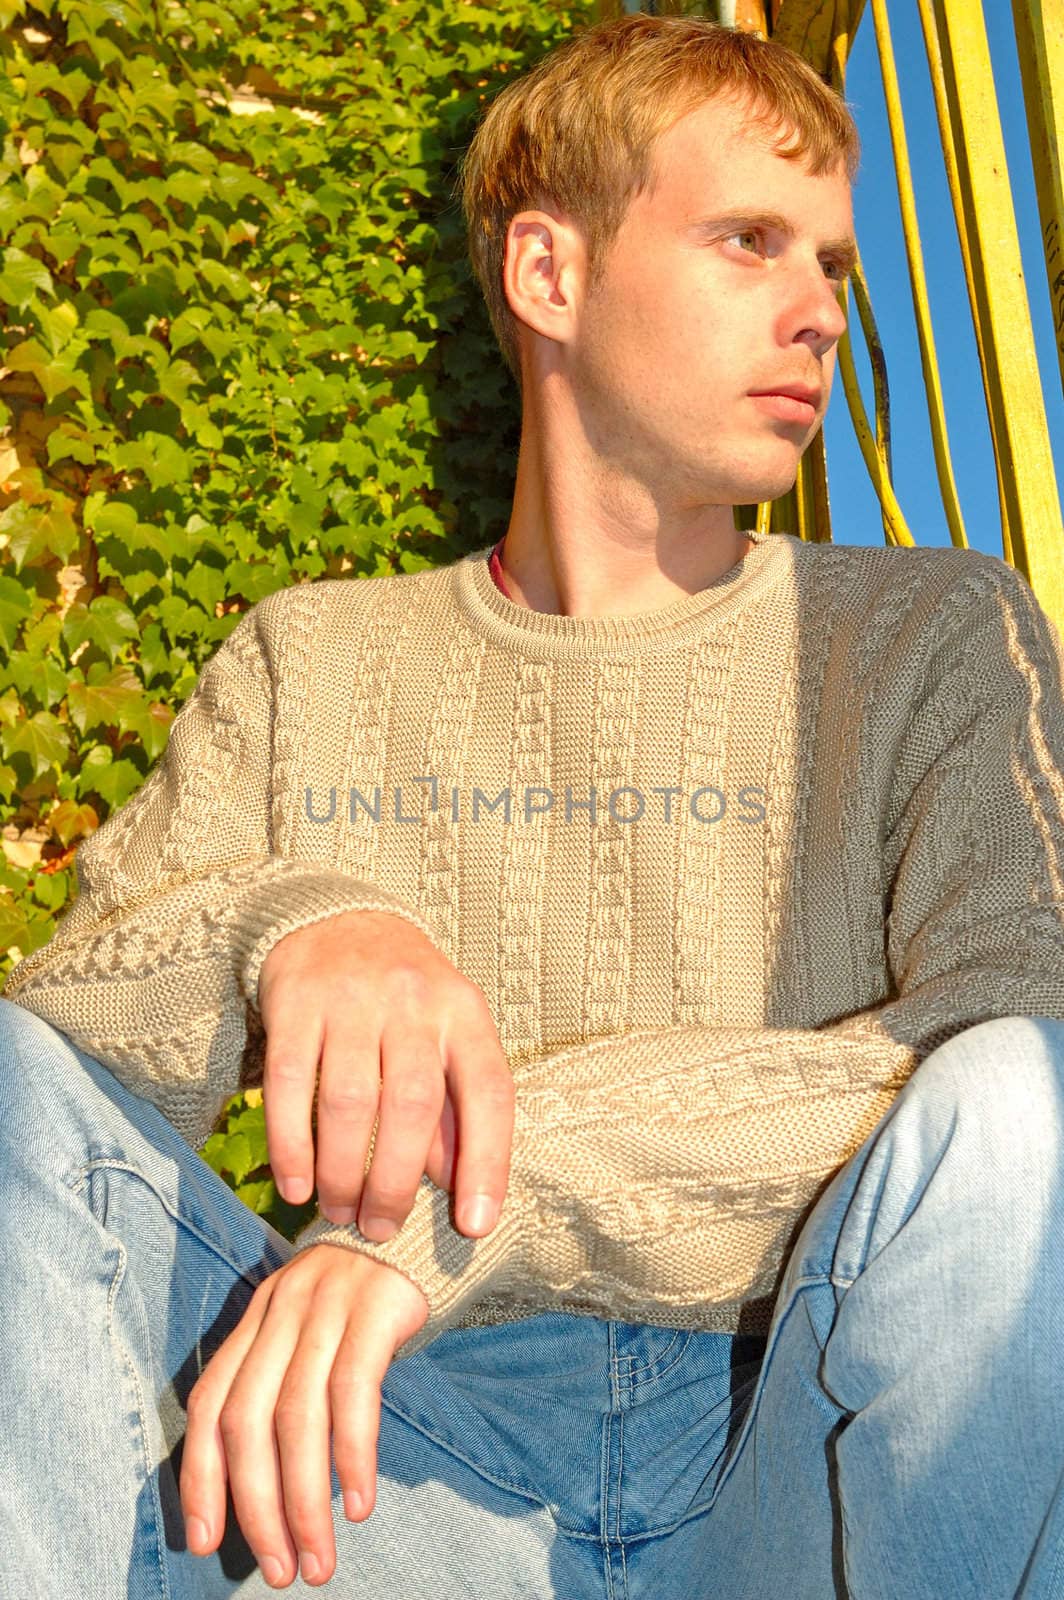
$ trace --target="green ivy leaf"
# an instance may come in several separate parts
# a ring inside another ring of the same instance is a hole
[[[17,248],[4,249],[0,271],[0,300],[20,310],[30,304],[37,293],[44,293],[54,296],[55,292],[51,274],[42,261]]]
[[[31,613],[30,601],[24,585],[10,578],[0,576],[0,641],[7,650],[13,650],[19,629]]]
[[[103,663],[97,663],[90,671],[90,682],[70,682],[67,699],[71,718],[80,733],[84,734],[91,728],[102,726],[117,727],[124,732],[132,728],[137,716],[143,712],[145,699],[142,685],[130,666],[123,663],[112,668],[105,676],[94,676]]]
[[[240,1111],[231,1126],[244,1134],[248,1141],[251,1163],[250,1171],[269,1164],[264,1111],[260,1102],[258,1105],[246,1105]]]
[[[231,563],[224,571],[224,591],[231,596],[240,595],[253,604],[285,585],[283,578],[270,563],[238,561]]]
[[[67,507],[69,503],[54,497],[44,504],[32,505],[25,501],[17,501],[0,514],[0,532],[8,534],[8,546],[17,571],[46,553],[65,558],[76,549],[78,541],[77,529]]]
[[[0,730],[0,740],[6,758],[21,752],[29,758],[34,779],[40,776],[54,766],[61,767],[69,754],[70,744],[66,729],[53,713],[40,711],[12,727]]]
[[[46,910],[56,912],[62,909],[68,897],[69,881],[67,872],[44,873],[38,872],[33,879],[32,894],[35,900]]]
[[[226,586],[224,574],[219,569],[200,561],[189,573],[186,579],[186,590],[190,598],[202,606],[206,612],[213,614],[217,604],[226,597]]]
[[[27,919],[20,906],[9,892],[0,891],[0,950],[7,950],[13,946],[17,947],[20,953],[26,953],[27,931]]]
[[[124,758],[93,769],[91,780],[83,783],[78,792],[83,796],[92,792],[98,793],[112,811],[119,809],[140,786],[146,776],[130,761]]]
[[[237,1197],[257,1215],[268,1216],[276,1204],[279,1197],[272,1177],[260,1180],[253,1180],[239,1185],[235,1191]]]
[[[140,663],[141,671],[146,687],[161,673],[167,673],[170,669],[170,657],[162,636],[162,631],[157,623],[152,622],[146,627],[142,636],[140,652]]]
[[[123,602],[113,596],[101,595],[93,599],[88,607],[79,602],[72,603],[62,623],[62,636],[71,654],[86,640],[98,646],[113,662],[130,641],[139,639],[140,631],[134,615]]]
[[[241,1132],[227,1134],[221,1153],[221,1161],[226,1171],[230,1173],[235,1183],[239,1184],[253,1168],[251,1149],[247,1136]]]
[[[204,331],[212,322],[212,312],[205,306],[191,306],[174,319],[169,331],[169,347],[171,354],[175,354],[187,345],[198,343]]]
[[[81,464],[91,466],[95,463],[99,444],[105,437],[104,430],[87,431],[65,420],[58,423],[49,433],[46,442],[47,458],[50,465],[62,460],[74,460]]]
[[[32,703],[46,709],[58,705],[67,693],[70,681],[69,672],[51,655],[35,656],[27,651],[13,654],[3,675],[17,688],[25,706]]]
[[[201,608],[188,605],[185,600],[175,595],[161,602],[157,608],[157,613],[172,641],[185,638],[206,638],[209,633],[211,619],[207,617]]]
[[[52,355],[56,356],[69,345],[78,325],[78,314],[75,306],[70,300],[59,302],[54,308],[38,308],[36,313]],[[81,351],[72,352],[72,359],[76,360]]]
[[[29,373],[37,380],[48,402],[52,402],[58,395],[73,387],[86,399],[90,398],[88,375],[74,365],[78,353],[65,352],[54,358],[36,339],[21,342],[5,353],[5,363],[10,370]]]
[[[128,727],[139,736],[149,763],[153,763],[165,749],[168,742],[170,728],[176,714],[171,707],[159,701],[154,701],[127,713],[126,722]]]

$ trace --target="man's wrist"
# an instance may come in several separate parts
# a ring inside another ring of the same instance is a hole
[[[456,1321],[467,1308],[485,1296],[502,1294],[519,1275],[524,1252],[524,1207],[511,1182],[495,1228],[482,1238],[470,1238],[457,1229],[452,1218],[452,1196],[423,1176],[410,1211],[396,1235],[380,1243],[366,1239],[355,1224],[337,1224],[319,1215],[296,1237],[296,1253],[323,1242],[356,1251],[404,1273],[424,1295],[430,1311],[418,1348]]]

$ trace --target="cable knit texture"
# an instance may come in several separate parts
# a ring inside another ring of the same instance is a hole
[[[766,1333],[786,1259],[811,1208],[929,1051],[963,1029],[998,1015],[1064,1016],[1064,655],[1059,635],[1020,575],[996,557],[965,550],[807,544],[789,534],[753,534],[750,552],[709,587],[651,612],[583,619],[528,610],[494,587],[486,549],[418,574],[297,584],[255,604],[209,661],[143,787],[78,850],[78,895],[49,943],[17,964],[4,995],[47,1020],[159,1108],[198,1150],[231,1092],[261,1081],[265,1038],[256,1000],[264,956],[288,931],[352,909],[390,910],[419,927],[486,996],[517,1087],[511,1179],[499,1225],[482,1241],[454,1228],[452,1197],[423,1177],[409,1218],[384,1245],[317,1216],[294,1242],[357,1249],[407,1274],[427,1295],[429,1320],[396,1354],[409,1356],[447,1327],[500,1322],[551,1309],[690,1329]]]

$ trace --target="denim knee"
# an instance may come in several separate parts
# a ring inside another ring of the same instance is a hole
[[[1064,1263],[1064,1021],[1020,1016],[989,1019],[963,1030],[931,1052],[908,1080],[854,1169],[855,1180],[835,1246],[831,1277],[840,1285],[851,1282],[904,1230],[919,1209],[938,1218],[942,1245],[960,1246],[965,1238],[982,1257],[1017,1263],[1041,1242]]]
[[[1017,1140],[1026,1140],[1025,1148],[1053,1152],[1064,1135],[1064,1020],[1045,1017],[1011,1016],[986,1019],[952,1036],[926,1057],[904,1089],[909,1098],[918,1098],[927,1115],[936,1112],[974,1122],[989,1145],[999,1143],[1002,1155],[1016,1148]]]
[[[8,1173],[21,1162],[65,1166],[71,1151],[80,1151],[84,1143],[84,1108],[95,1091],[69,1038],[30,1010],[0,996],[0,1136],[5,1152],[0,1164]]]
[[[17,1103],[27,1087],[35,1088],[46,1063],[72,1054],[71,1042],[49,1023],[26,1008],[0,995],[0,1111],[4,1127],[9,1126],[9,1115],[18,1116]]]

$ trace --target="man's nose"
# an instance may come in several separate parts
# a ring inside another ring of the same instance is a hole
[[[819,266],[815,275],[804,275],[800,288],[796,286],[792,314],[796,324],[795,339],[805,339],[819,356],[826,354],[841,337],[848,325],[848,319],[839,299],[841,288],[837,281],[826,277]]]

